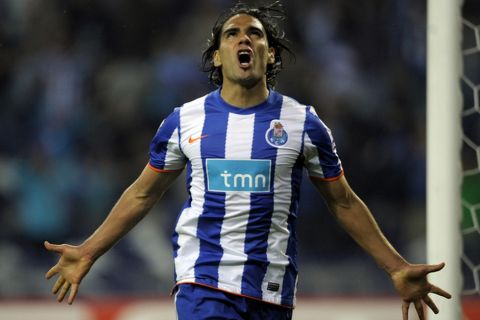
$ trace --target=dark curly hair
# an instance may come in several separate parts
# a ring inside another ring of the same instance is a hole
[[[283,64],[282,54],[285,50],[294,58],[294,54],[287,45],[288,41],[286,38],[285,33],[278,24],[285,19],[285,13],[282,5],[280,1],[276,1],[268,5],[256,7],[250,6],[240,1],[234,6],[220,15],[213,27],[211,35],[207,42],[207,48],[203,51],[202,58],[202,70],[208,72],[210,82],[217,86],[222,86],[223,78],[221,67],[215,67],[213,64],[213,56],[215,51],[218,50],[220,43],[221,31],[225,22],[237,14],[247,14],[259,20],[265,29],[269,46],[275,49],[275,62],[267,66],[266,74],[268,87],[274,88],[276,81],[276,75],[281,71]]]

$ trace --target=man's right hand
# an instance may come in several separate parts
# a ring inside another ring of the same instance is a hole
[[[53,294],[58,294],[57,298],[58,302],[62,302],[69,291],[68,304],[72,304],[77,294],[79,286],[81,281],[90,269],[94,262],[91,258],[85,255],[82,251],[79,246],[75,246],[64,244],[59,245],[50,243],[46,240],[44,243],[46,249],[59,254],[60,258],[56,265],[53,266],[45,275],[48,280],[55,275],[60,274],[52,289]]]
[[[58,294],[57,301],[62,302],[69,291],[68,303],[72,304],[77,294],[80,283],[97,259],[108,250],[136,225],[149,211],[183,170],[169,171],[165,172],[161,171],[158,172],[148,164],[132,185],[128,187],[119,199],[105,220],[83,244],[79,246],[50,244],[47,240],[44,244],[47,250],[60,254],[60,260],[46,274],[47,280],[59,273],[58,278],[52,289],[53,294]]]

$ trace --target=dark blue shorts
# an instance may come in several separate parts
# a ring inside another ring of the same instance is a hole
[[[249,298],[198,285],[186,284],[180,284],[175,295],[175,302],[178,320],[292,320],[292,309],[259,301]]]

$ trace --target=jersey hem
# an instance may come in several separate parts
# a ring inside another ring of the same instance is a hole
[[[223,292],[242,297],[258,301],[264,303],[282,307],[289,309],[293,309],[296,307],[293,305],[286,305],[279,303],[277,299],[272,298],[267,300],[252,296],[244,294],[237,292],[237,290],[232,290],[220,288],[214,286],[188,279],[184,280],[182,280],[177,282],[174,286],[171,291],[171,295],[173,295],[177,289],[179,285],[184,284],[188,284],[201,286],[209,288],[215,290]]]

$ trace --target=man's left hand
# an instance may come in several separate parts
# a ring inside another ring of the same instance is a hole
[[[414,265],[410,265],[410,264],[395,272],[391,275],[394,285],[403,300],[402,308],[403,320],[408,320],[408,312],[410,303],[414,304],[416,310],[420,320],[425,320],[424,311],[422,301],[436,314],[439,312],[438,308],[428,295],[430,292],[441,296],[450,299],[451,295],[447,292],[436,286],[428,282],[427,275],[432,272],[436,272],[442,269],[446,265],[443,263],[436,265],[428,265],[424,264]]]

